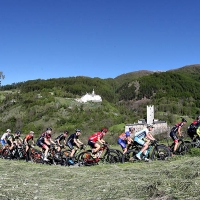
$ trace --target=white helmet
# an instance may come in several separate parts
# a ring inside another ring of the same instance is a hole
[[[7,129],[6,132],[11,132],[11,130],[9,129]]]

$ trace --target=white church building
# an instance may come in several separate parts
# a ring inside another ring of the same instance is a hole
[[[102,99],[100,95],[96,95],[94,91],[94,88],[91,94],[89,93],[87,93],[79,99],[76,99],[76,101],[83,103],[85,103],[89,101],[94,102],[102,102]]]

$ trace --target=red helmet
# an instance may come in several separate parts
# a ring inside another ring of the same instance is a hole
[[[101,132],[103,132],[107,133],[108,131],[108,129],[107,128],[103,128],[102,127]]]

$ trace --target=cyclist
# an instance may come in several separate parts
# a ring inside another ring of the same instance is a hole
[[[197,116],[196,120],[193,121],[188,128],[187,131],[188,134],[191,139],[194,139],[194,136],[197,135],[197,131],[196,133],[198,127],[200,124],[200,116]]]
[[[146,128],[136,133],[135,134],[134,141],[141,145],[142,147],[142,149],[136,154],[136,158],[140,160],[141,160],[141,154],[143,154],[145,158],[146,161],[148,161],[147,155],[148,157],[148,152],[147,150],[149,146],[150,141],[156,141],[156,139],[152,136],[151,132],[153,129],[154,128],[153,125],[149,124],[148,124]]]
[[[30,161],[30,151],[29,150],[31,146],[32,148],[35,143],[34,142],[34,132],[32,131],[30,131],[29,134],[27,134],[23,140],[23,144],[25,145],[26,157],[26,162]],[[32,142],[32,146],[30,143],[29,145],[30,139]]]
[[[76,133],[71,134],[68,138],[66,145],[70,148],[71,152],[69,162],[71,163],[69,164],[74,164],[74,161],[72,159],[76,150],[82,146],[83,146],[83,144],[79,139],[80,134],[81,136],[81,131],[80,129],[76,129],[75,132]],[[77,148],[74,148],[75,147]]]
[[[37,141],[37,145],[43,149],[45,149],[44,156],[43,160],[46,161],[50,161],[47,159],[47,155],[51,144],[57,144],[52,140],[51,136],[52,132],[52,128],[48,127],[50,128],[47,128],[45,132],[43,133],[42,134],[38,140]]]
[[[118,138],[118,143],[121,147],[123,151],[123,155],[126,151],[127,153],[127,145],[126,147],[127,143],[129,146],[133,140],[131,137],[131,134],[133,134],[135,130],[135,128],[131,127],[130,126],[129,131],[126,132],[121,134]]]
[[[65,131],[63,131],[65,132],[61,134],[55,138],[55,143],[56,143],[58,147],[57,151],[60,152],[61,148],[60,149],[62,139],[63,140],[65,145],[66,143],[66,139],[69,133],[67,130]]]
[[[1,143],[3,148],[1,149],[4,150],[5,148],[6,143],[7,145],[7,140],[9,136],[9,135],[11,132],[10,128],[9,130],[8,128],[5,133],[2,135],[1,139]]]
[[[103,138],[108,131],[108,129],[104,128],[102,128],[101,131],[95,133],[91,135],[88,139],[88,145],[91,147],[93,156],[94,158],[96,157],[96,153],[97,153],[101,146],[99,145],[101,144],[105,144],[106,143],[104,139]],[[100,144],[97,143],[98,141]]]
[[[179,136],[180,137],[182,137],[181,129],[183,125],[185,125],[187,122],[187,120],[183,118],[182,117],[182,121],[178,123],[174,126],[172,128],[170,132],[170,136],[174,142],[175,143],[173,151],[173,155],[176,151],[178,146],[178,137]],[[178,136],[177,136],[177,132],[178,134]]]

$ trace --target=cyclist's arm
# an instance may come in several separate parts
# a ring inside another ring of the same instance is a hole
[[[77,139],[75,139],[73,140],[77,147],[80,148],[80,145],[78,141],[80,140]]]
[[[55,145],[56,144],[52,139],[51,137],[50,139],[49,139],[51,143]]]
[[[181,131],[181,126],[179,126],[178,128],[178,132],[177,130],[179,136],[182,136]]]
[[[19,138],[19,144],[22,144],[23,142],[23,140],[20,136]]]
[[[82,145],[83,143],[78,139],[77,138],[77,142]]]
[[[55,139],[55,143],[58,143],[60,146],[60,142],[58,138],[56,141]]]
[[[50,145],[50,143],[47,138],[44,138],[44,140],[45,144]]]
[[[129,135],[127,138],[127,143],[130,144],[133,140]]]
[[[100,139],[100,137],[98,137],[98,141],[102,144],[106,143],[104,142],[106,141],[102,139],[104,138]]]
[[[151,133],[147,133],[146,137],[151,140],[155,140],[155,139],[152,135]]]

